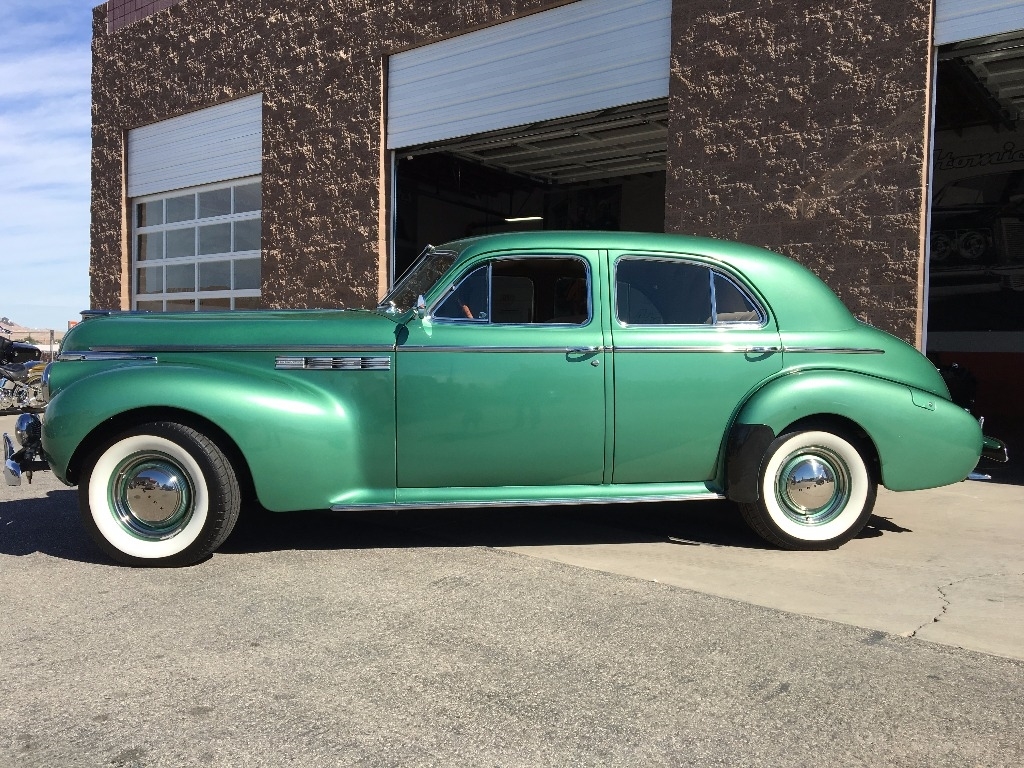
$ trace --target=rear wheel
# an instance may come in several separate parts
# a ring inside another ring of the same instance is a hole
[[[238,518],[241,496],[235,471],[224,453],[206,436],[179,423],[159,422],[140,426],[120,435],[96,450],[85,464],[79,491],[80,509],[84,525],[98,545],[113,559],[129,565],[181,566],[191,564],[208,556],[228,537]]]
[[[857,535],[864,527],[871,516],[877,492],[877,484],[865,459],[865,452],[845,437],[826,431],[796,431],[781,435],[768,447],[759,476],[759,498],[756,502],[739,504],[743,517],[754,531],[770,542],[787,549],[817,550],[835,548]]]

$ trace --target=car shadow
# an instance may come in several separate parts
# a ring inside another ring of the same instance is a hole
[[[109,560],[92,542],[79,519],[77,503],[77,493],[72,489],[49,490],[45,495],[11,499],[4,499],[0,508],[0,555],[23,556],[39,553],[63,559],[93,564],[110,564]]]
[[[358,512],[309,511],[273,513],[253,508],[244,509],[232,534],[218,551],[225,554],[245,554],[262,552],[443,547],[512,547],[645,543],[669,543],[682,546],[738,548],[756,550],[774,549],[748,529],[735,505],[726,501],[702,501],[686,503],[661,503],[492,508],[440,508]],[[24,556],[36,553],[91,564],[115,565],[94,545],[80,521],[74,489],[48,491],[45,496],[4,501],[0,509],[0,555]],[[858,539],[909,531],[884,518],[873,516]]]
[[[420,547],[518,547],[645,543],[665,542],[684,546],[722,547],[761,550],[776,549],[748,529],[735,504],[723,500],[684,503],[659,503],[497,508],[440,508],[367,512],[334,512],[313,511],[243,516],[233,534],[218,551],[235,554],[292,549],[364,549]],[[873,538],[887,534],[910,532],[886,518],[873,516],[857,538]]]
[[[734,506],[726,502],[694,502],[686,504],[665,503],[491,508],[439,508],[365,512],[322,512],[264,513],[241,518],[235,532],[218,551],[234,553],[288,549],[344,549],[455,546],[509,547],[638,543],[681,541],[701,545],[762,548],[766,545],[746,528]]]

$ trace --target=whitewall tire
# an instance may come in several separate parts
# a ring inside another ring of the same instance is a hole
[[[759,501],[739,505],[745,520],[757,533],[770,542],[787,549],[828,549],[836,547],[857,535],[871,518],[877,491],[877,483],[864,455],[852,441],[831,432],[814,430],[783,434],[768,447],[758,478]]]
[[[223,452],[206,436],[186,426],[169,422],[146,424],[119,435],[94,452],[85,465],[78,493],[83,523],[97,544],[112,558],[128,565],[187,565],[207,557],[229,536],[240,510],[240,494],[236,474]]]

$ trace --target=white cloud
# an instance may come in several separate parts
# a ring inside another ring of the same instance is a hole
[[[88,275],[90,171],[90,46],[94,0],[53,0],[44,4],[6,3],[0,9],[0,28],[5,30],[0,42],[0,314],[24,326],[62,328],[88,306]]]

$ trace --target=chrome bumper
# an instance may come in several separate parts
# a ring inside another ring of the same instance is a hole
[[[4,475],[7,486],[20,486],[22,471],[20,465],[15,458],[16,454],[13,444],[8,434],[4,432],[3,436],[4,450]]]
[[[31,484],[33,471],[49,470],[48,462],[39,457],[45,457],[40,441],[41,425],[39,417],[34,414],[24,413],[18,419],[16,425],[16,433],[23,448],[16,450],[8,433],[3,433],[4,461],[3,473],[7,486],[20,486],[23,474]]]

